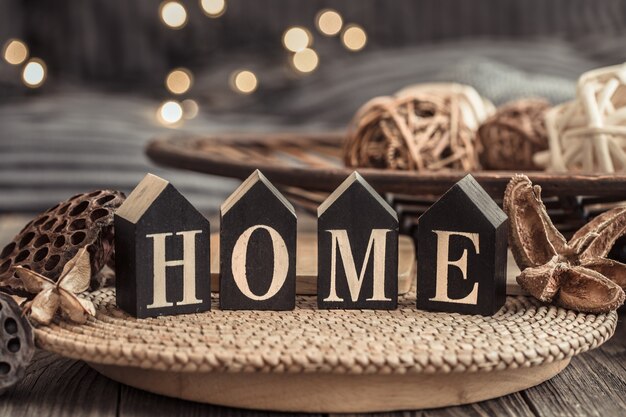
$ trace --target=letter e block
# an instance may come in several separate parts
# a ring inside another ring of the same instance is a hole
[[[318,207],[318,307],[325,309],[393,309],[397,308],[398,278],[398,220],[395,212],[358,173],[354,172]]]
[[[418,219],[417,243],[418,249],[417,308],[425,310],[487,315],[495,314],[504,304],[506,297],[506,275],[508,228],[508,220],[505,214],[471,175],[467,175],[450,189]]]
[[[114,215],[115,237],[116,300],[119,307],[138,318],[201,312],[210,309],[210,224],[168,181],[148,173],[131,193]]]
[[[260,171],[256,170],[224,203],[221,208],[220,247],[220,308],[232,310],[291,310],[295,308],[296,268],[296,244],[297,218],[293,207]]]

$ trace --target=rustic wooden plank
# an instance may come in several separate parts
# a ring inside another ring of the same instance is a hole
[[[64,358],[57,355],[40,350],[36,354],[23,380],[7,392],[0,402],[0,415],[13,417],[28,416],[82,416],[105,417],[117,415],[117,403],[120,384],[101,376],[83,362]]]
[[[611,340],[604,345],[590,353],[581,355],[573,359],[570,366],[559,375],[546,383],[523,392],[523,394],[537,415],[597,416],[611,416],[624,415],[626,408],[626,399],[623,394],[626,390],[626,327],[624,323],[625,316],[622,312],[616,333]]]

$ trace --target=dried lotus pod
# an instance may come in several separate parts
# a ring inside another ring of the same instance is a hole
[[[26,296],[27,293],[21,280],[15,276],[14,267],[21,266],[30,269],[56,282],[59,278],[66,263],[75,256],[80,248],[87,247],[90,255],[92,280],[90,288],[95,289],[100,286],[96,275],[113,257],[113,214],[125,198],[122,192],[107,190],[101,190],[89,193],[79,194],[52,207],[29,222],[0,253],[0,288],[3,287],[13,293]]]
[[[20,306],[8,295],[0,292],[0,395],[7,389],[16,383],[24,376],[25,370],[32,358],[35,350],[34,335],[30,324],[26,318],[22,316]]]

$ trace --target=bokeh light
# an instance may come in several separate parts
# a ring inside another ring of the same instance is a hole
[[[36,58],[32,58],[24,67],[22,73],[22,79],[25,85],[32,88],[36,88],[41,86],[44,82],[46,78],[46,73],[47,71],[45,63],[40,59]]]
[[[157,113],[157,117],[160,122],[166,125],[174,125],[180,122],[183,116],[183,109],[181,105],[176,101],[165,101],[160,107]]]
[[[183,117],[188,120],[195,118],[198,114],[199,110],[199,107],[196,101],[192,99],[184,99],[181,104],[183,111]]]
[[[323,34],[329,36],[333,36],[339,33],[343,25],[343,20],[341,16],[337,11],[330,9],[324,9],[318,13],[316,20],[316,25],[319,31]]]
[[[183,5],[176,1],[169,1],[161,3],[160,8],[160,15],[162,20],[165,24],[171,28],[175,29],[179,29],[185,26],[187,19],[187,12]]]
[[[5,43],[3,50],[3,56],[6,62],[13,65],[18,65],[24,62],[28,57],[28,48],[24,42],[20,40],[16,39],[11,39]]]
[[[167,76],[165,82],[166,88],[171,92],[175,94],[183,94],[189,90],[192,85],[193,79],[192,75],[190,71],[184,68],[178,68],[171,71]]]
[[[226,10],[226,4],[225,0],[200,0],[200,5],[205,14],[210,17],[215,18],[223,15]]]
[[[258,85],[258,81],[256,75],[252,71],[246,70],[238,70],[233,73],[231,77],[231,85],[233,89],[237,92],[244,94],[251,94],[256,90]]]
[[[364,48],[367,42],[367,37],[366,33],[363,28],[357,25],[350,25],[345,30],[342,35],[342,42],[346,48],[352,51],[358,51]]]
[[[308,47],[312,44],[312,37],[308,30],[302,27],[292,27],[284,32],[283,37],[283,46],[290,51],[294,52],[298,52],[303,50]]]
[[[292,62],[294,67],[300,72],[305,73],[309,73],[313,71],[317,68],[319,62],[319,58],[316,52],[309,48],[307,48],[294,54],[292,58]]]

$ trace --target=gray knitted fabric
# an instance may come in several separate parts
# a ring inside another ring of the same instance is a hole
[[[359,106],[372,97],[392,93],[409,84],[432,81],[452,81],[470,84],[497,104],[523,96],[542,95],[558,103],[574,95],[575,80],[580,73],[596,66],[607,64],[613,55],[605,50],[597,61],[562,41],[512,42],[465,41],[444,43],[434,46],[372,51],[324,62],[312,76],[284,84],[279,75],[272,79],[273,72],[262,79],[258,94],[244,97],[232,93],[220,78],[228,73],[227,66],[214,66],[197,75],[195,90],[203,111],[197,118],[185,124],[178,132],[159,126],[153,117],[160,101],[129,93],[109,94],[82,87],[58,89],[64,93],[46,92],[0,105],[0,211],[36,211],[44,209],[73,194],[98,188],[111,188],[129,192],[146,172],[154,172],[169,179],[200,209],[214,212],[238,182],[193,173],[154,167],[143,154],[145,143],[155,135],[188,132],[199,134],[232,131],[320,130],[345,126]]]

